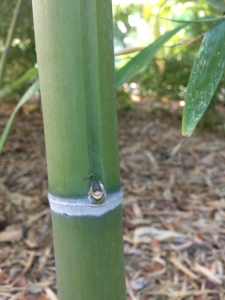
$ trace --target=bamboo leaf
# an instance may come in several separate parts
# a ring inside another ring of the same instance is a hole
[[[167,32],[139,53],[133,58],[124,66],[116,72],[116,86],[117,88],[124,84],[126,82],[133,78],[142,68],[146,66],[146,64],[150,62],[150,61],[161,47],[174,35],[180,30],[186,26],[187,26],[187,24],[183,24],[179,26],[172,30]]]
[[[225,0],[206,0],[206,2],[207,2],[214,7],[223,12],[225,12]]]
[[[0,98],[3,97],[4,97],[9,94],[14,90],[19,87],[24,83],[34,77],[38,74],[38,69],[36,68],[31,68],[24,74],[19,78],[12,83],[6,86],[1,89],[0,90]]]
[[[204,17],[191,20],[186,20],[172,19],[168,18],[160,17],[160,19],[169,21],[177,23],[185,23],[189,24],[202,23],[208,23],[217,22],[221,21],[225,19],[225,16],[220,17],[210,16],[206,16]]]
[[[26,92],[16,106],[8,121],[4,130],[1,136],[0,141],[0,155],[2,151],[4,145],[10,129],[16,114],[20,107],[21,107],[36,93],[39,89],[39,80],[36,80],[33,84]]]
[[[191,73],[189,81],[186,95],[185,104],[183,115],[182,126],[182,134],[185,136],[190,136],[193,132],[196,126],[204,113],[210,102],[218,84],[222,75],[225,65],[225,22],[221,22],[210,28],[206,33],[201,45]]]

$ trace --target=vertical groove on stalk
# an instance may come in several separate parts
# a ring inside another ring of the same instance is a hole
[[[112,164],[110,161],[118,162],[117,131],[115,113],[114,74],[113,49],[112,44],[112,26],[109,31],[108,27],[110,15],[109,2],[105,1],[93,0],[91,6],[88,0],[82,1],[82,29],[83,27],[82,41],[85,67],[84,74],[84,85],[86,88],[86,98],[88,99],[87,112],[87,122],[89,146],[90,169],[90,173],[94,173],[102,179],[108,191],[114,191],[119,189],[118,176],[115,179],[115,169],[118,169],[118,164]],[[104,14],[102,14],[102,9],[104,9]]]
[[[96,36],[98,35],[97,28],[96,19],[92,17],[96,15],[96,0],[93,0],[92,4],[93,5],[89,6],[87,1],[85,0],[81,3],[82,9],[82,29],[83,27],[82,44],[83,48],[85,71],[83,75],[86,94],[86,98],[90,100],[87,106],[87,126],[89,129],[88,133],[89,153],[90,169],[90,173],[94,173],[98,176],[102,176],[103,172],[102,167],[102,158],[100,154],[98,158],[101,147],[99,139],[100,134],[101,123],[99,128],[98,128],[101,121],[101,117],[99,113],[98,106],[100,104],[99,85],[98,54],[98,46]],[[97,157],[98,163],[96,163],[96,155]]]

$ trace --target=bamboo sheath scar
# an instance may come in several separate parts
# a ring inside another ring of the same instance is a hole
[[[78,199],[71,199],[61,198],[54,196],[49,193],[48,196],[49,201],[51,209],[53,212],[69,216],[100,216],[114,209],[118,206],[122,204],[122,191],[120,191],[115,193],[107,194],[106,198],[103,203],[95,204],[91,203],[89,198],[87,197],[82,198]]]

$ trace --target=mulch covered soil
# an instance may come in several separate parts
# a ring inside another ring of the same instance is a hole
[[[196,131],[192,138],[184,142],[180,150],[176,146],[182,141],[180,133],[181,119],[181,111],[175,104],[165,107],[155,104],[145,109],[119,113],[119,140],[121,164],[121,181],[124,192],[123,213],[125,265],[126,271],[127,299],[132,300],[161,299],[225,299],[225,149],[225,136],[219,131],[201,128]],[[47,177],[41,109],[34,110],[25,107],[17,116],[0,159],[0,300],[57,300],[57,295],[50,212],[47,200]],[[7,104],[1,106],[0,117],[0,133],[13,109]]]

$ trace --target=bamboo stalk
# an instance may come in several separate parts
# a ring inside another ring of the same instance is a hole
[[[117,133],[116,108],[114,84],[113,40],[111,0],[33,0],[33,9],[38,62],[43,108],[49,185],[49,199],[52,211],[53,228],[59,299],[64,300],[125,300],[125,289],[121,216],[121,201]]]

